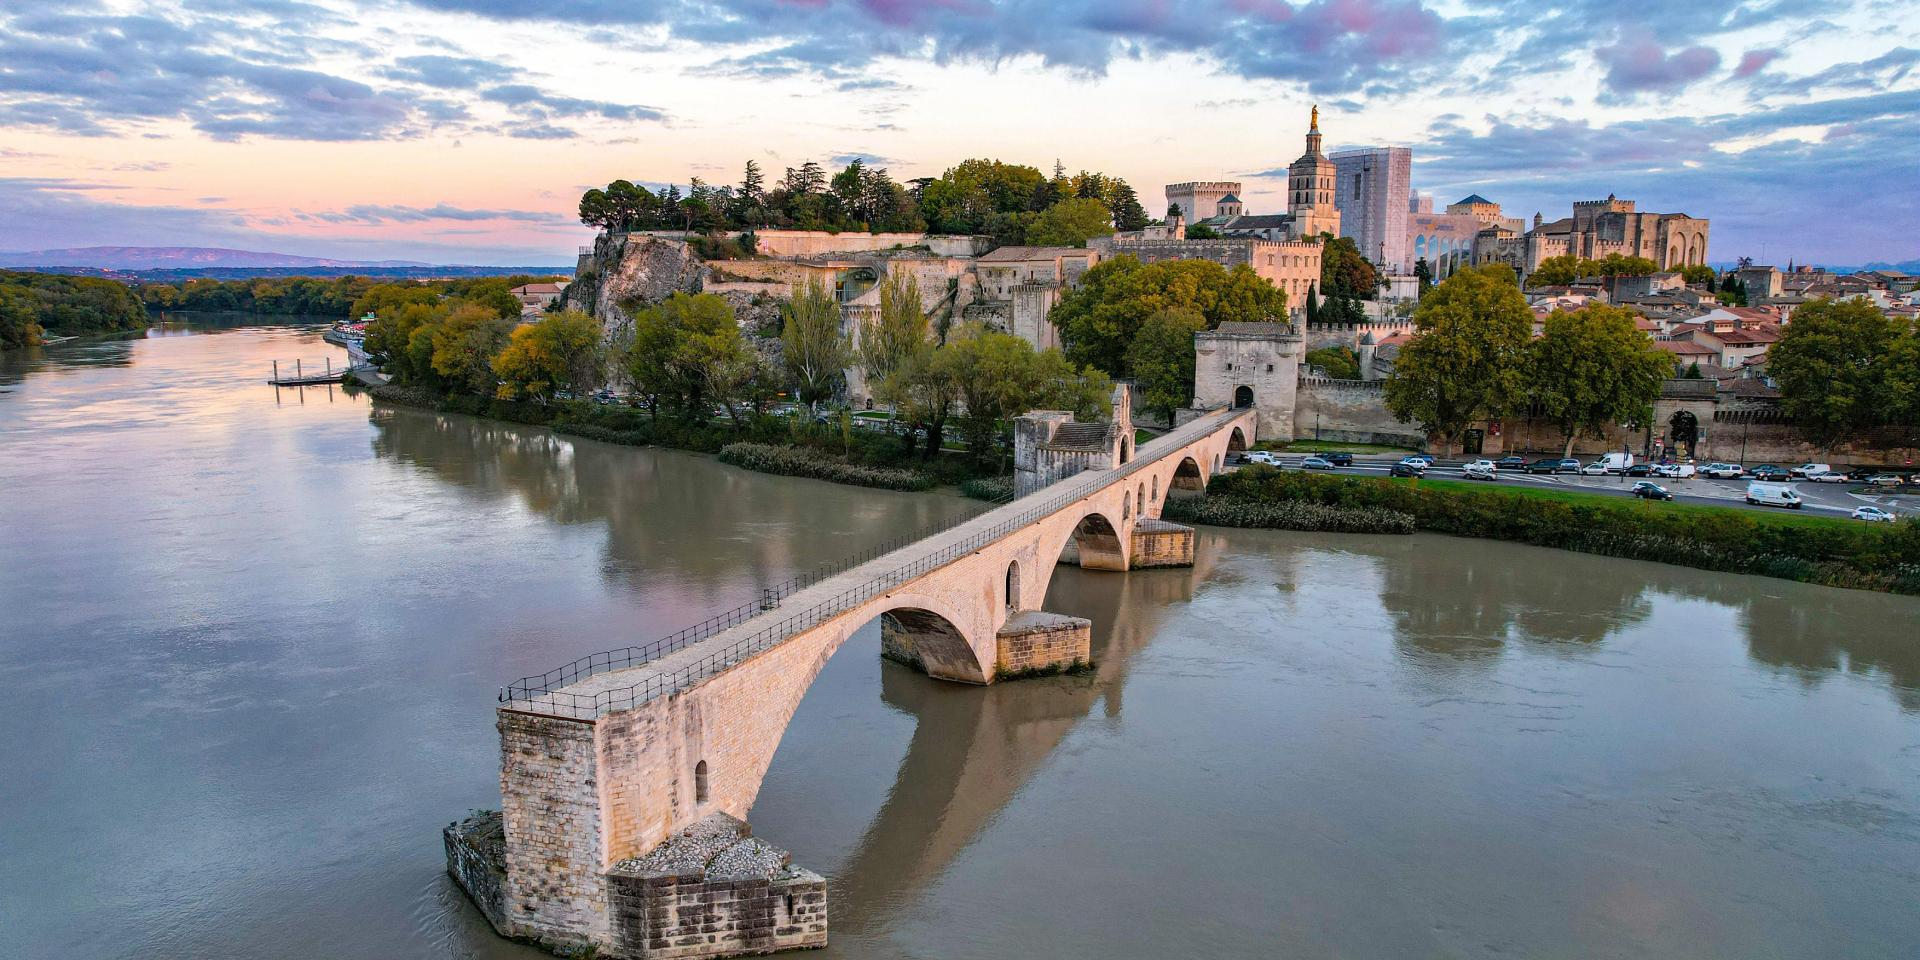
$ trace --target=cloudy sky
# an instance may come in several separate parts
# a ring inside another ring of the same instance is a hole
[[[834,165],[859,155],[908,180],[972,156],[1120,174],[1158,211],[1165,182],[1240,178],[1253,212],[1283,209],[1284,164],[1299,154],[1308,106],[1319,103],[1329,146],[1411,145],[1416,187],[1444,203],[1475,191],[1504,204],[1509,215],[1565,215],[1572,201],[1617,193],[1651,209],[1713,218],[1712,256],[1843,263],[1920,258],[1920,37],[1914,0],[1701,0],[1653,5],[1584,0],[359,0],[0,0],[0,250],[108,244],[230,246],[323,256],[481,263],[563,263],[588,236],[572,216],[580,189],[622,177],[642,182],[734,181],[749,157],[773,174],[810,158]]]

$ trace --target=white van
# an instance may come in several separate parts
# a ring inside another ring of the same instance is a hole
[[[1789,484],[1762,482],[1754,482],[1749,485],[1745,497],[1746,502],[1750,504],[1779,506],[1799,510],[1803,504],[1801,497]]]
[[[1636,461],[1631,453],[1617,452],[1602,454],[1594,463],[1602,466],[1603,471],[1610,474],[1624,474],[1631,468]]]
[[[1824,463],[1808,462],[1789,469],[1789,476],[1802,477],[1809,479],[1832,472],[1829,464]]]

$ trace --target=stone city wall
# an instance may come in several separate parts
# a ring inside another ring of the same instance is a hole
[[[497,933],[506,936],[514,935],[507,913],[504,828],[501,811],[479,811],[466,819],[449,825],[442,833],[449,873],[472,900]]]
[[[1419,448],[1425,446],[1425,438],[1417,424],[1398,422],[1385,407],[1383,381],[1336,380],[1316,377],[1304,377],[1299,379],[1292,429],[1294,439],[1318,439],[1342,442],[1381,444]]]

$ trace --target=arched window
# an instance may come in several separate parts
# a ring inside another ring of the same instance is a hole
[[[1254,400],[1254,396],[1251,387],[1243,385],[1236,389],[1234,396],[1234,408],[1240,408],[1252,407]]]
[[[1132,515],[1133,494],[1129,492],[1123,495],[1123,520],[1130,518]]]
[[[704,759],[695,764],[695,801],[702,804],[707,802],[709,798],[708,764]]]
[[[1159,498],[1158,479],[1156,474],[1151,480],[1151,485],[1152,499],[1156,502]]]
[[[1009,563],[1005,576],[1005,590],[1006,606],[1009,612],[1017,612],[1020,608],[1020,591],[1019,566],[1017,560]]]

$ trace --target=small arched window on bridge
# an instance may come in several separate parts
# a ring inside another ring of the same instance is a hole
[[[707,803],[709,796],[708,771],[708,763],[702,759],[696,765],[694,773],[695,787],[695,797],[696,803]]]
[[[1147,505],[1146,492],[1146,486],[1145,482],[1140,482],[1137,486],[1136,497],[1136,501],[1143,513]]]
[[[1009,612],[1017,612],[1020,608],[1020,593],[1019,566],[1017,560],[1009,563],[1005,576],[1005,593],[1006,605]]]
[[[1123,520],[1131,518],[1132,514],[1133,494],[1129,491],[1123,495]]]
[[[1151,478],[1151,487],[1152,499],[1156,502],[1159,498],[1158,481],[1157,474]]]

